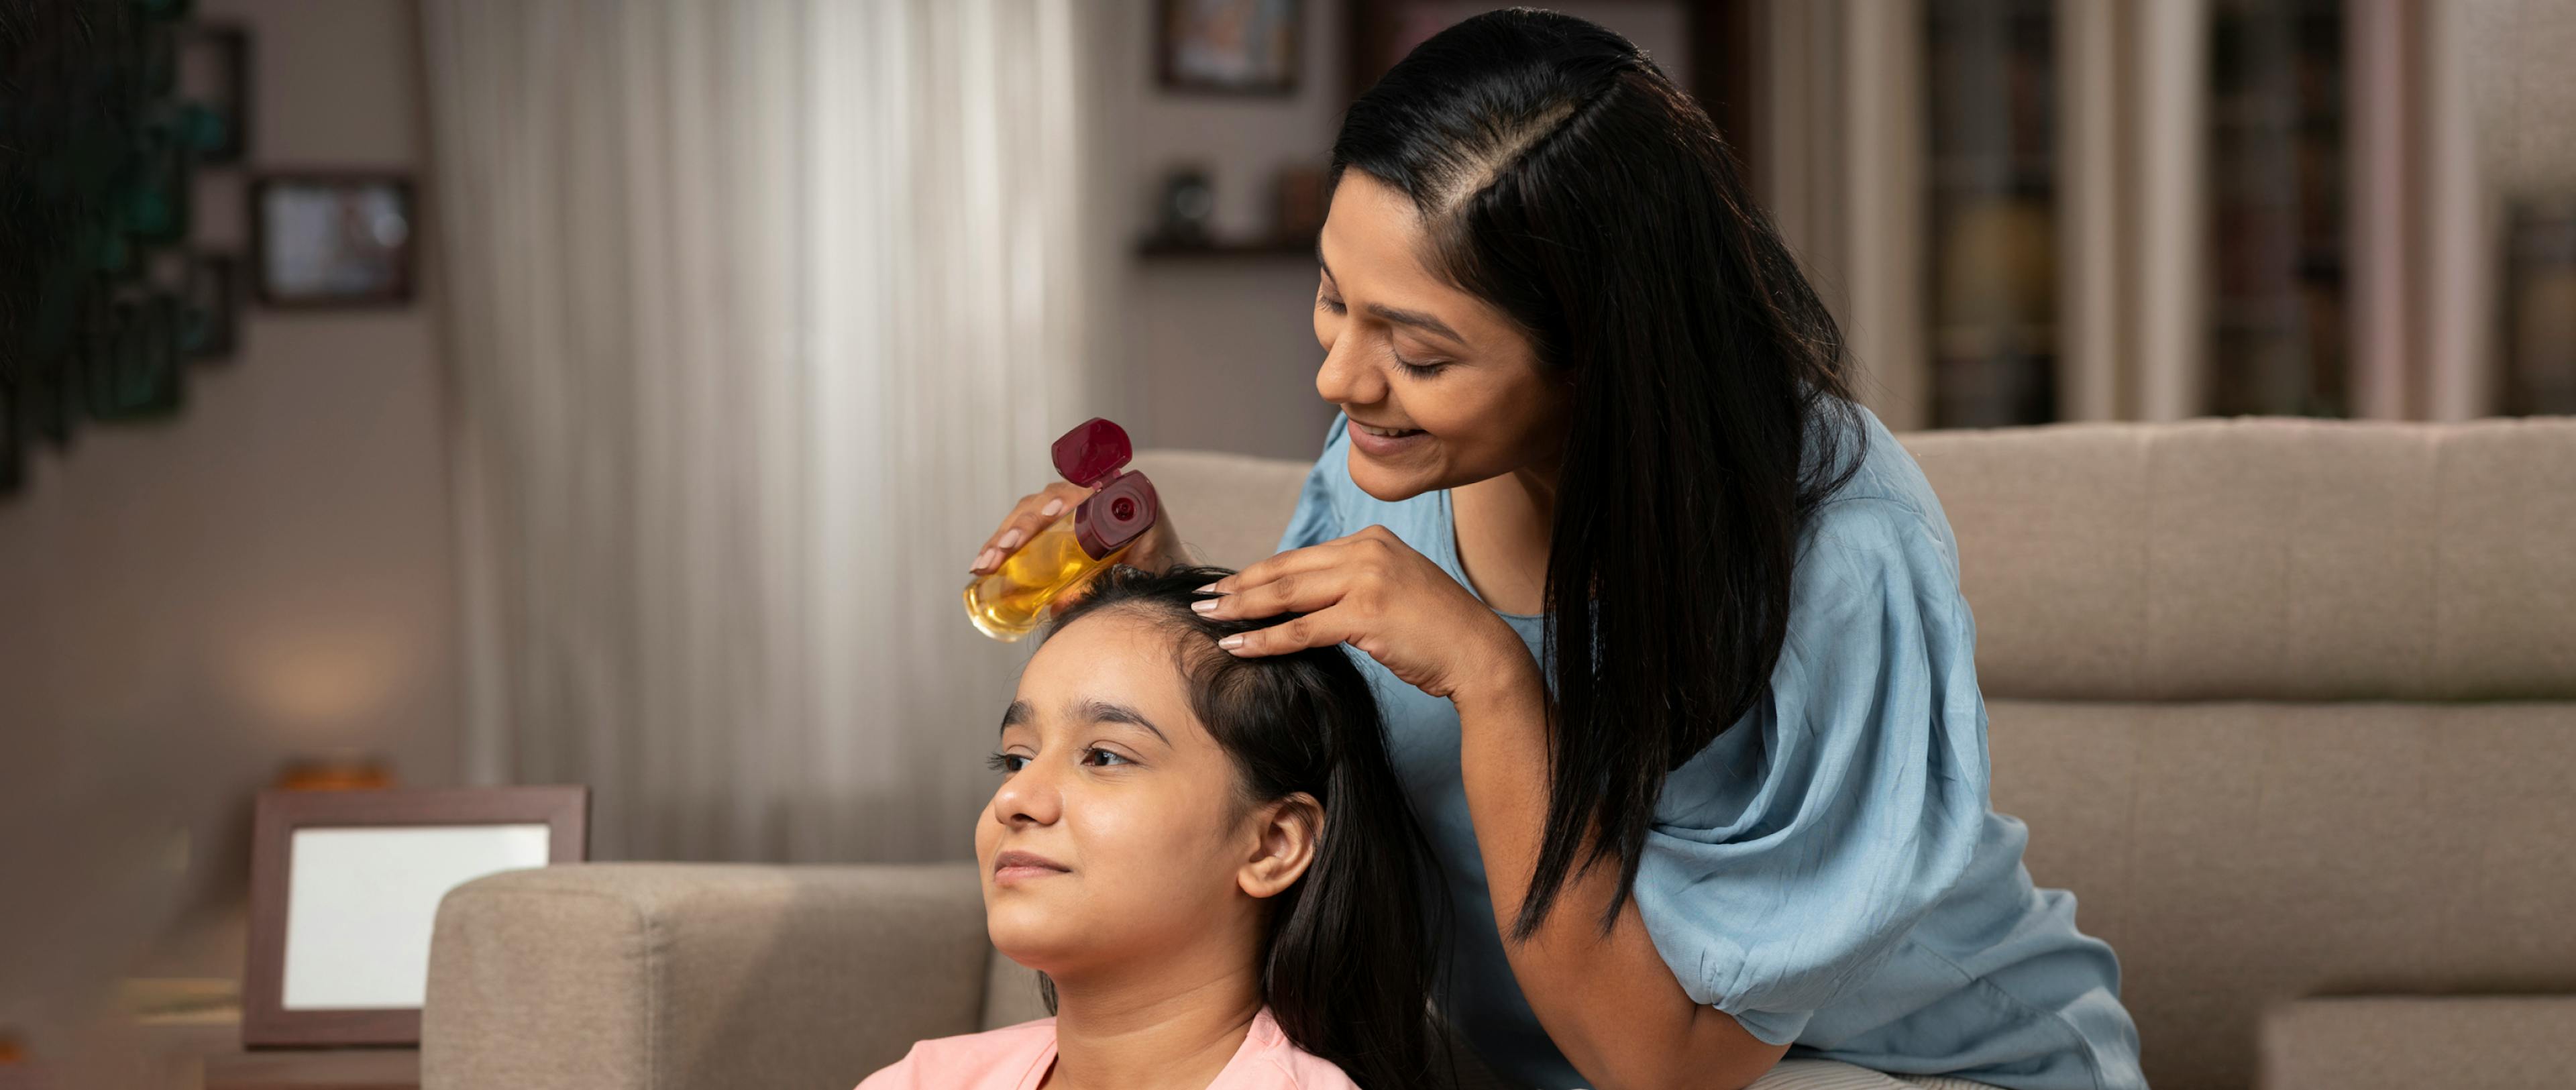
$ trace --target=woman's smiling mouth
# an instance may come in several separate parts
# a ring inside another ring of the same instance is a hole
[[[1378,427],[1353,419],[1349,421],[1348,431],[1353,444],[1366,454],[1373,457],[1387,457],[1401,454],[1414,449],[1428,440],[1427,432],[1420,429],[1399,429]]]

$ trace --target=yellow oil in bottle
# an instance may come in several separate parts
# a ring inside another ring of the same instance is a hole
[[[1123,546],[1098,560],[1086,554],[1073,531],[1074,513],[1068,512],[1003,561],[992,574],[971,581],[963,591],[965,607],[972,623],[988,637],[1012,643],[1033,632],[1055,600],[1113,563],[1128,550]]]

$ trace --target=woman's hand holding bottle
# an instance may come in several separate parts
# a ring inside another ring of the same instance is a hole
[[[1095,491],[1091,488],[1066,482],[1056,482],[1019,500],[992,534],[970,564],[970,574],[981,576],[993,572],[1013,553],[1077,507]],[[1171,511],[1164,507],[1154,525],[1128,547],[1119,563],[1157,573],[1191,561],[1175,533]]]

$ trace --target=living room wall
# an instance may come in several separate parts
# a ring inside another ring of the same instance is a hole
[[[250,799],[291,758],[345,754],[378,755],[405,785],[453,783],[458,749],[454,586],[433,275],[427,295],[396,309],[291,312],[245,308],[235,357],[192,372],[183,411],[158,424],[90,426],[68,452],[36,454],[27,491],[0,504],[0,723],[9,757],[0,761],[0,825],[54,840],[87,829],[64,853],[126,845],[116,834],[146,833],[193,903],[220,907],[237,895],[245,873]],[[209,249],[244,251],[246,176],[261,169],[387,169],[426,177],[415,6],[407,0],[199,0],[196,18],[245,26],[252,41],[251,146],[241,167],[201,167],[195,195],[196,234]],[[181,942],[144,970],[167,975],[229,975],[239,970],[239,931],[210,926],[202,943]],[[86,941],[135,940],[104,925]]]

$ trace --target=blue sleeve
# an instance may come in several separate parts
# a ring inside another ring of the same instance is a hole
[[[1297,504],[1275,552],[1284,552],[1317,544],[1343,536],[1337,498],[1351,487],[1347,465],[1347,432],[1344,415],[1337,414],[1325,440],[1323,451],[1308,473]]]
[[[1986,717],[1973,672],[1973,622],[1957,589],[1956,567],[1938,530],[1909,506],[1878,499],[1848,499],[1824,507],[1795,567],[1787,638],[1768,693],[1745,718],[1671,775],[1660,799],[1634,890],[1643,920],[1661,955],[1693,1000],[1729,1013],[1756,1037],[1775,1045],[1794,1042],[1815,1011],[1837,1002],[1891,955],[1914,925],[1956,886],[1972,861],[1987,809]]]

